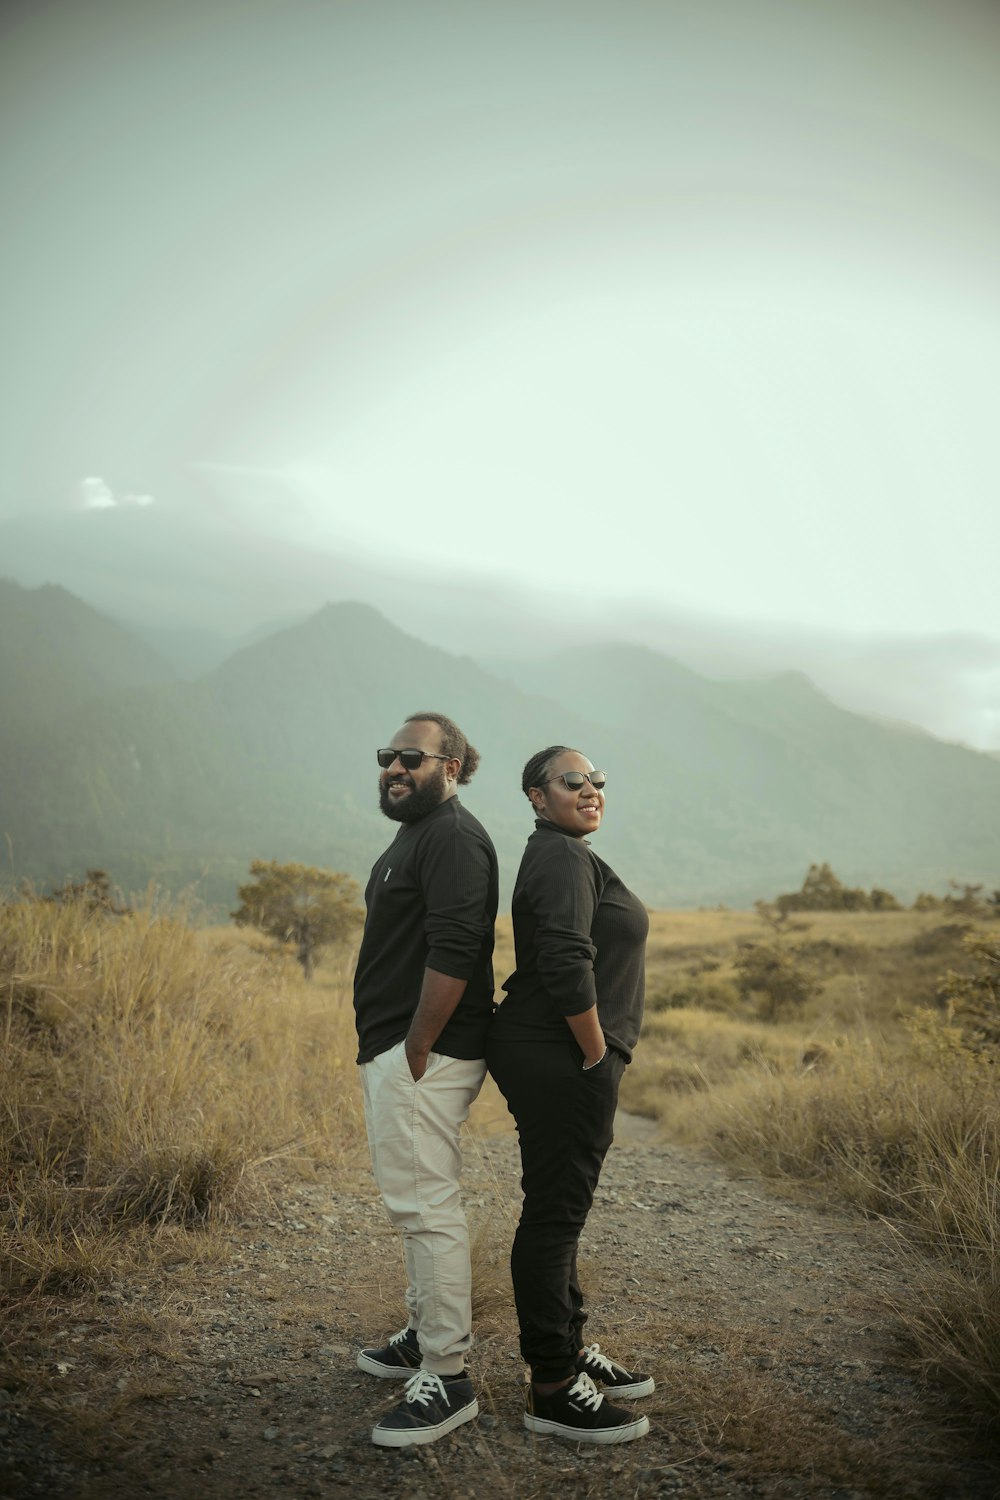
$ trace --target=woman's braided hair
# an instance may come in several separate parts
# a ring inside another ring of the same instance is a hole
[[[559,754],[569,751],[572,748],[564,745],[552,745],[538,752],[530,758],[524,767],[522,778],[522,789],[525,795],[530,798],[530,788],[539,787],[544,780],[548,766],[552,759]]]
[[[468,784],[480,763],[480,754],[469,742],[453,720],[442,714],[435,712],[416,712],[407,716],[405,722],[429,721],[438,725],[441,731],[441,752],[449,758],[458,758],[461,762],[461,769],[457,780],[460,785]]]

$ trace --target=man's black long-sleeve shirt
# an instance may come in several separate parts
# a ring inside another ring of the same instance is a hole
[[[469,1060],[484,1056],[485,1035],[492,1012],[494,985],[492,958],[498,897],[497,857],[488,833],[457,797],[451,797],[415,823],[401,824],[391,845],[374,864],[365,892],[367,915],[355,976],[354,999],[359,1039],[358,1063],[365,1063],[405,1039],[418,1002],[426,968],[469,982],[457,1007],[434,1044],[434,1052]]]
[[[595,854],[587,842],[545,819],[537,819],[535,832],[529,837],[518,873],[512,903],[516,969],[503,986],[507,996],[497,1011],[491,1035],[502,1041],[566,1041],[572,1037],[564,1017],[583,1013],[595,1005],[607,1042],[630,1060],[641,1026],[644,998],[644,955],[649,923],[645,907],[609,866]]]

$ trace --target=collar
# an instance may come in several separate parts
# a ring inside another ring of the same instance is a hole
[[[460,807],[462,806],[457,795],[445,799],[415,822],[400,821],[397,826],[396,838],[408,831],[415,832],[423,827],[432,820],[444,815],[445,810],[455,804]]]
[[[536,817],[535,822],[535,827],[537,831],[560,834],[571,839],[575,842],[590,847],[590,842],[582,835],[575,834],[548,819]]]

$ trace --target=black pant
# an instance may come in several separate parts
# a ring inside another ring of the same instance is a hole
[[[487,1044],[487,1064],[517,1124],[521,1150],[524,1203],[510,1258],[522,1354],[536,1382],[554,1382],[573,1376],[586,1316],[577,1275],[577,1245],[593,1200],[603,1161],[613,1139],[613,1123],[625,1058],[610,1047],[603,1061],[584,1072],[576,1044],[511,1042],[495,1041]]]

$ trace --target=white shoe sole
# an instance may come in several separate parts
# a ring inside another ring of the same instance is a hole
[[[386,1379],[408,1380],[419,1372],[420,1366],[387,1366],[369,1357],[362,1351],[357,1354],[357,1367],[367,1373]]]
[[[651,1395],[655,1389],[655,1381],[651,1376],[643,1381],[636,1382],[630,1385],[617,1385],[609,1384],[601,1387],[598,1377],[591,1376],[608,1397],[612,1399],[620,1397],[634,1399]]]
[[[601,1444],[611,1444],[631,1441],[645,1436],[649,1431],[648,1417],[643,1416],[629,1423],[609,1428],[581,1428],[525,1413],[523,1419],[525,1427],[536,1434],[560,1437],[577,1442],[587,1442]]]
[[[474,1399],[470,1404],[453,1413],[434,1426],[406,1428],[386,1428],[376,1424],[372,1432],[372,1440],[376,1445],[390,1447],[402,1447],[432,1443],[455,1428],[479,1415],[478,1399]]]

